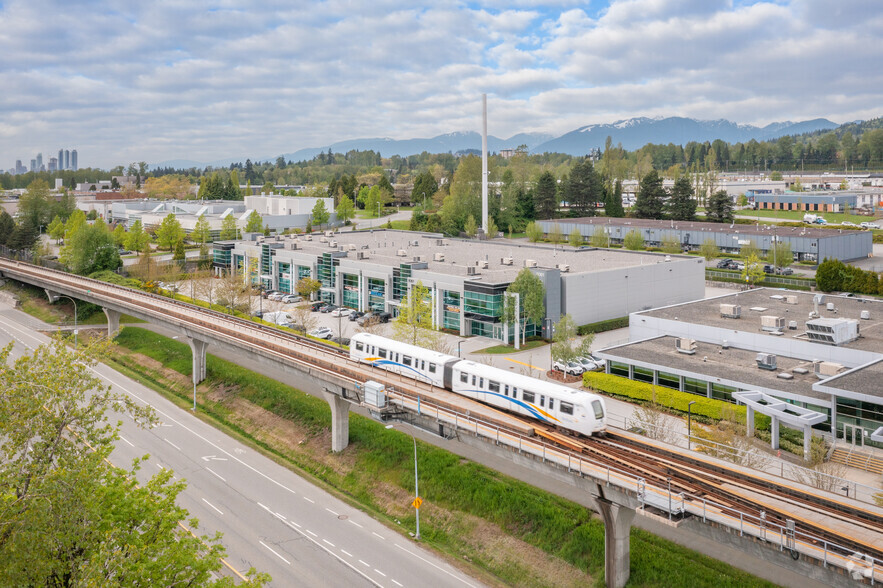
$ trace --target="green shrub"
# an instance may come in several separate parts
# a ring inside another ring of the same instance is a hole
[[[581,336],[591,333],[597,333],[628,327],[629,323],[629,318],[626,316],[617,318],[601,321],[580,326],[577,329],[577,334]]]
[[[689,402],[695,402],[691,410],[692,414],[705,417],[714,421],[724,420],[728,413],[735,413],[737,423],[746,424],[746,407],[715,399],[707,398],[657,385],[655,389],[656,402],[660,405],[671,409],[687,413]],[[654,386],[647,383],[631,380],[620,376],[598,372],[585,372],[583,376],[583,385],[614,396],[649,402],[653,400]],[[755,413],[755,424],[757,429],[769,429],[770,421],[768,416]]]

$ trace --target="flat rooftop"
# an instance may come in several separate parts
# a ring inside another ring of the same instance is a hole
[[[860,392],[877,396],[883,397],[883,363],[883,359],[870,365],[853,370],[845,374],[826,381],[824,385],[829,388],[833,388],[850,392]]]
[[[691,355],[678,352],[676,348],[677,337],[661,336],[656,338],[604,349],[597,353],[614,360],[629,362],[640,361],[657,366],[660,371],[674,369],[694,373],[701,379],[713,382],[723,379],[741,383],[747,388],[756,386],[820,400],[829,401],[831,395],[813,391],[812,385],[821,381],[813,374],[813,360],[777,355],[777,369],[773,371],[757,368],[757,352],[731,347],[725,349],[720,345],[698,342],[695,354]],[[783,373],[790,374],[793,379],[783,379],[778,376]],[[806,373],[799,372],[806,369]]]
[[[577,248],[567,245],[540,245],[501,239],[487,241],[447,238],[440,236],[392,230],[341,232],[325,238],[328,242],[321,242],[322,236],[314,234],[309,242],[302,236],[263,237],[265,242],[295,243],[298,250],[314,255],[343,250],[349,259],[355,260],[357,251],[366,254],[365,262],[393,266],[417,261],[427,263],[427,271],[476,279],[488,283],[510,283],[524,267],[527,260],[534,260],[538,268],[554,268],[562,264],[569,265],[569,273],[596,272],[662,263],[697,263],[696,257],[588,248]],[[479,266],[474,275],[467,274],[467,267],[486,261],[488,265],[486,269]],[[443,261],[435,261],[436,254],[443,254]],[[507,258],[511,258],[511,264],[502,263]],[[330,246],[332,241],[337,243],[336,249]]]
[[[557,219],[544,222],[553,222],[594,226],[604,226],[609,225],[632,227],[636,229],[667,229],[722,233],[753,236],[770,235],[774,234],[779,237],[794,236],[813,238],[830,238],[849,233],[863,233],[859,230],[842,230],[815,228],[810,226],[800,227],[780,227],[772,225],[754,224],[736,224],[732,226],[722,223],[683,221],[673,221],[629,218],[609,219],[605,217],[587,217],[570,219]]]
[[[815,308],[813,293],[765,288],[759,288],[726,295],[641,312],[642,315],[747,332],[755,332],[759,335],[773,336],[761,330],[761,316],[776,316],[784,318],[786,327],[781,337],[796,337],[806,341],[806,321]],[[875,299],[824,294],[824,303],[819,305],[819,318],[855,318],[858,322],[860,336],[857,340],[841,345],[843,347],[883,353],[883,301]],[[741,318],[736,319],[721,317],[720,304],[736,304],[741,306]],[[786,328],[791,320],[797,321],[797,331]],[[868,311],[870,316],[868,320],[859,319],[862,311]],[[785,296],[796,298],[796,304],[787,304]],[[834,311],[827,310],[827,303],[833,303]]]

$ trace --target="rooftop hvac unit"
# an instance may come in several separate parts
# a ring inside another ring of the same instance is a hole
[[[796,330],[798,326],[798,325],[797,321],[793,320],[788,322],[788,326],[789,330]]]
[[[737,319],[741,317],[741,305],[733,304],[728,304],[724,303],[720,305],[720,313],[722,317],[728,318],[732,318]]]
[[[868,310],[862,310],[860,314],[860,318],[863,320],[869,320],[870,318],[870,314]]]
[[[571,267],[567,264],[558,264],[558,269],[562,272],[569,272],[570,268]]]
[[[806,321],[807,337],[811,341],[834,345],[841,345],[853,341],[859,337],[859,330],[858,321],[853,319],[839,318],[818,318]]]
[[[506,257],[502,258],[501,263],[504,265],[513,265],[514,261],[512,257]]]
[[[357,250],[357,246],[354,244],[348,244],[347,246],[347,250],[351,251],[355,251]]]
[[[319,238],[319,242],[322,243],[326,243],[330,240],[325,236],[323,236]]]
[[[436,246],[444,246],[444,240],[442,239],[437,239],[436,242]]]
[[[407,251],[405,250],[399,249],[401,250],[398,250],[396,255],[400,257],[406,257],[407,255]]]
[[[476,265],[482,269],[487,269],[489,266],[489,262],[486,260],[479,260]]]
[[[334,231],[328,230],[330,231],[325,231],[324,234],[326,237],[330,237],[334,235]]]
[[[696,353],[697,346],[696,341],[692,339],[682,338],[678,338],[676,341],[676,350],[681,353],[688,354],[692,355]]]
[[[477,274],[476,269],[477,269],[476,266],[467,266],[467,275],[475,275]]]
[[[415,240],[413,241],[409,241],[409,245],[414,246],[419,246],[419,240]]]
[[[422,261],[422,260],[421,256],[413,256],[412,261],[414,262],[418,262]]]
[[[785,326],[785,321],[784,317],[773,316],[769,315],[766,315],[761,317],[762,330],[767,332],[774,331],[778,331],[782,330]]]
[[[793,380],[794,378],[795,377],[791,374],[786,372],[782,372],[777,375],[777,378],[785,380]]]
[[[445,259],[445,255],[444,253],[436,252],[434,255],[433,260],[437,262],[443,262]]]
[[[533,268],[537,267],[537,261],[535,260],[530,259],[526,259],[524,263],[526,268],[527,267],[529,268]]]
[[[830,302],[826,304],[826,307],[827,311],[834,311],[835,309],[834,303]]]
[[[335,248],[338,246],[338,242],[333,240],[331,241],[329,241],[329,246],[333,248]]]
[[[368,256],[367,252],[363,251],[358,251],[356,255],[357,260],[363,260],[368,258]]]
[[[308,241],[312,241],[312,235],[308,234],[304,236],[304,240]]]
[[[838,363],[818,360],[813,361],[814,372],[818,379],[826,379],[835,375],[844,369],[843,365]]]
[[[784,303],[794,305],[798,304],[798,297],[793,295],[788,295],[784,297]]]
[[[291,241],[286,243],[286,249],[291,250],[297,250],[297,242],[295,241]]]
[[[777,368],[777,358],[775,354],[763,353],[758,353],[756,357],[757,368],[771,371],[775,371]]]

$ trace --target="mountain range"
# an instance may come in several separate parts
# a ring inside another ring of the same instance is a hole
[[[680,117],[653,118],[637,117],[606,124],[595,124],[581,127],[558,137],[539,133],[520,133],[506,139],[488,135],[488,150],[492,153],[508,148],[513,149],[525,144],[531,153],[556,152],[577,156],[589,154],[594,148],[603,149],[607,136],[611,137],[614,145],[621,143],[626,150],[637,150],[648,143],[661,144],[685,144],[691,141],[712,141],[720,139],[729,143],[772,140],[784,136],[837,128],[837,124],[822,118],[798,122],[777,122],[761,127],[739,124],[723,119],[711,121]],[[481,134],[474,132],[453,132],[434,137],[399,140],[388,138],[369,138],[346,140],[321,147],[307,148],[280,155],[289,161],[309,160],[323,152],[345,153],[351,150],[375,150],[385,157],[396,155],[407,156],[423,152],[442,153],[481,149]],[[232,163],[245,162],[246,156],[215,161],[206,163],[187,160],[172,160],[152,164],[150,168],[163,167],[181,168],[227,167]],[[274,161],[279,155],[253,159],[253,161]]]

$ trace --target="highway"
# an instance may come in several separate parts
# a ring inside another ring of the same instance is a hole
[[[102,363],[93,368],[97,376],[112,387],[155,409],[162,424],[150,430],[139,429],[128,417],[123,419],[120,441],[110,459],[120,467],[129,467],[134,458],[149,454],[139,477],[145,480],[161,468],[171,468],[177,478],[184,478],[189,484],[178,500],[200,523],[197,535],[223,532],[228,574],[245,573],[251,566],[274,577],[273,586],[377,586],[390,587],[423,586],[476,586],[481,585],[401,533],[387,527],[288,470],[224,434],[140,384],[125,377]],[[15,358],[49,340],[26,326],[35,320],[0,303],[0,346],[16,340]]]

